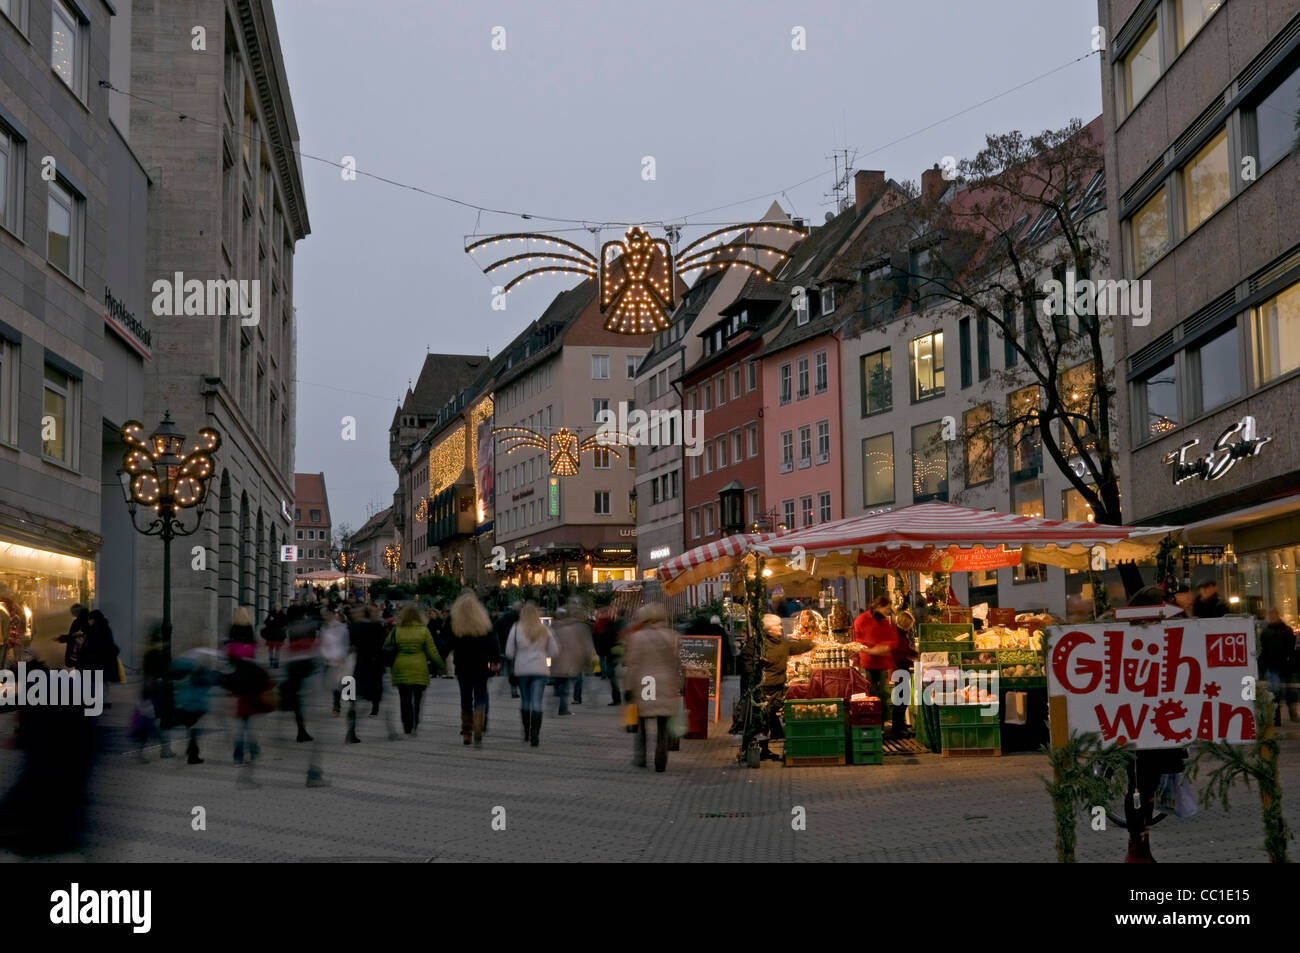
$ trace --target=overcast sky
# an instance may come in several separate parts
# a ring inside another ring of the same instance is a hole
[[[1097,5],[1089,0],[664,0],[648,3],[561,0],[465,3],[423,0],[274,0],[300,137],[312,234],[297,246],[294,289],[298,323],[297,471],[325,473],[334,523],[359,527],[373,510],[389,506],[397,478],[388,461],[387,426],[427,350],[495,354],[577,276],[537,278],[511,293],[506,311],[490,310],[492,282],[463,250],[467,234],[556,229],[588,248],[593,238],[581,226],[484,213],[361,176],[345,182],[338,168],[305,157],[354,158],[358,169],[484,207],[587,222],[687,221],[683,242],[704,234],[704,224],[759,219],[772,200],[817,224],[829,210],[835,150],[857,150],[854,168],[880,169],[903,182],[947,156],[972,157],[992,132],[1036,132],[1100,114],[1099,58],[1090,54]],[[1060,71],[895,144],[890,143],[1063,65]],[[344,416],[356,418],[356,441],[341,440]],[[641,177],[645,156],[654,157],[654,181]],[[807,49],[793,50],[794,28],[802,27]],[[496,27],[504,28],[505,50],[492,50]]]

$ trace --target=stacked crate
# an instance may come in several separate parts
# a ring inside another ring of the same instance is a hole
[[[846,761],[846,737],[847,721],[845,700],[838,698],[821,698],[785,702],[784,710],[785,736],[785,762],[786,766],[844,765]]]
[[[849,750],[850,762],[854,765],[883,765],[883,729],[879,726],[872,727],[849,725]]]

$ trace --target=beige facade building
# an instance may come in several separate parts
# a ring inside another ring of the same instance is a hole
[[[1253,613],[1275,606],[1292,625],[1300,621],[1296,565],[1300,555],[1300,441],[1293,422],[1300,399],[1300,90],[1300,0],[1225,2],[1207,0],[1100,0],[1098,20],[1112,40],[1102,74],[1113,274],[1150,283],[1151,321],[1117,321],[1118,379],[1123,416],[1131,422],[1131,451],[1123,483],[1125,517],[1129,522],[1187,524],[1194,542],[1223,548],[1185,561],[1190,577],[1218,576],[1221,594]]]

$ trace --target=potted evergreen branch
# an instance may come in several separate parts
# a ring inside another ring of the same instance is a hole
[[[1078,812],[1105,805],[1118,797],[1123,797],[1127,786],[1127,765],[1133,755],[1130,749],[1114,745],[1104,746],[1097,732],[1079,733],[1073,732],[1064,746],[1056,749],[1045,747],[1053,777],[1041,779],[1054,804],[1057,861],[1063,863],[1074,863],[1077,840],[1076,824]]]

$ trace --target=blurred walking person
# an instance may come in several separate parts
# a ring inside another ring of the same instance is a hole
[[[101,610],[92,610],[88,615],[84,641],[81,647],[76,668],[84,673],[101,672],[104,689],[104,709],[111,708],[107,684],[121,682],[118,663],[119,649],[114,640],[112,630],[106,617]]]
[[[352,620],[349,624],[349,636],[355,657],[354,673],[358,698],[371,702],[370,717],[376,717],[379,713],[383,684],[382,648],[387,633],[381,620],[378,608],[373,603],[354,608]],[[349,730],[355,735],[355,706],[350,713],[353,723]]]
[[[609,683],[611,694],[610,706],[617,706],[622,702],[617,675],[617,653],[622,650],[619,646],[619,630],[621,624],[616,610],[610,606],[601,609],[597,616],[593,630],[593,645],[600,658],[601,674]]]
[[[646,767],[649,723],[653,718],[656,728],[654,764],[656,772],[665,772],[669,750],[668,721],[681,705],[682,686],[677,648],[677,633],[667,626],[665,606],[661,603],[650,603],[637,610],[635,618],[639,625],[635,636],[629,640],[624,662],[626,686],[634,693],[633,698],[637,706],[638,728],[635,738],[633,764],[637,767]]]
[[[170,744],[169,731],[175,722],[173,690],[168,663],[168,646],[160,641],[154,641],[148,647],[142,659],[142,677],[140,701],[132,715],[131,735],[138,745],[136,758],[142,763],[146,763],[145,747],[156,737],[160,740],[160,758],[170,758],[174,756]]]
[[[210,689],[217,679],[207,659],[212,650],[199,648],[191,650],[173,661],[170,672],[170,681],[173,691],[173,722],[185,728],[188,736],[187,764],[199,764],[205,761],[200,755],[198,740],[200,735],[199,721],[208,713]]]
[[[273,710],[268,697],[273,684],[265,669],[255,662],[256,646],[252,628],[252,614],[247,608],[240,606],[234,612],[225,651],[232,668],[222,680],[225,687],[236,699],[235,717],[238,723],[234,735],[233,759],[235,764],[247,768],[238,775],[238,783],[247,786],[258,786],[252,776],[252,764],[260,754],[260,748],[250,719]]]
[[[497,619],[494,624],[494,632],[498,640],[500,653],[504,656],[509,635],[519,618],[520,603],[516,601],[504,612]],[[515,674],[512,661],[506,658],[505,665],[511,698],[520,698],[518,678]]]
[[[1292,723],[1298,720],[1296,689],[1290,682],[1296,665],[1297,641],[1294,630],[1283,619],[1276,607],[1268,609],[1267,623],[1260,633],[1258,663],[1261,676],[1268,685],[1274,699],[1274,726],[1280,726],[1282,707],[1285,700]]]
[[[298,607],[299,611],[290,613],[287,628],[288,651],[285,680],[281,692],[281,707],[293,712],[297,731],[296,742],[308,743],[314,740],[305,726],[304,695],[308,681],[315,672],[317,651],[315,642],[321,621],[318,611],[305,607]]]
[[[336,717],[340,715],[343,690],[343,679],[350,674],[348,663],[351,647],[347,629],[338,611],[328,611],[323,614],[319,635],[320,654],[326,666],[328,684],[332,693],[332,714]]]
[[[276,605],[272,609],[263,625],[261,635],[267,645],[268,655],[268,662],[271,669],[279,668],[280,656],[286,637],[286,630],[288,622],[288,616]]]
[[[569,715],[569,695],[572,690],[574,704],[581,704],[584,673],[591,667],[596,654],[590,628],[579,614],[580,608],[576,601],[572,601],[558,611],[554,635],[559,651],[552,659],[551,676],[556,681],[556,694],[559,699],[558,716]]]
[[[397,624],[387,639],[395,652],[391,668],[392,682],[399,694],[400,715],[404,735],[417,736],[423,695],[430,682],[430,665],[440,668],[444,665],[438,653],[432,636],[416,606],[410,604],[399,613]]]
[[[81,647],[84,643],[85,632],[89,622],[89,611],[79,603],[70,607],[73,618],[67,633],[58,637],[57,642],[66,644],[64,662],[64,667],[70,669],[77,667],[77,662]]]
[[[518,619],[509,632],[505,655],[513,662],[521,697],[521,719],[524,731],[524,740],[534,746],[539,746],[544,694],[550,673],[550,660],[558,655],[558,646],[554,635],[542,619],[536,605],[530,601],[523,606]]]
[[[461,713],[461,732],[464,744],[481,745],[483,733],[486,729],[488,702],[487,679],[501,668],[499,647],[488,613],[471,589],[464,589],[452,606],[450,612],[451,644],[450,648],[454,661],[454,668],[460,691]]]

